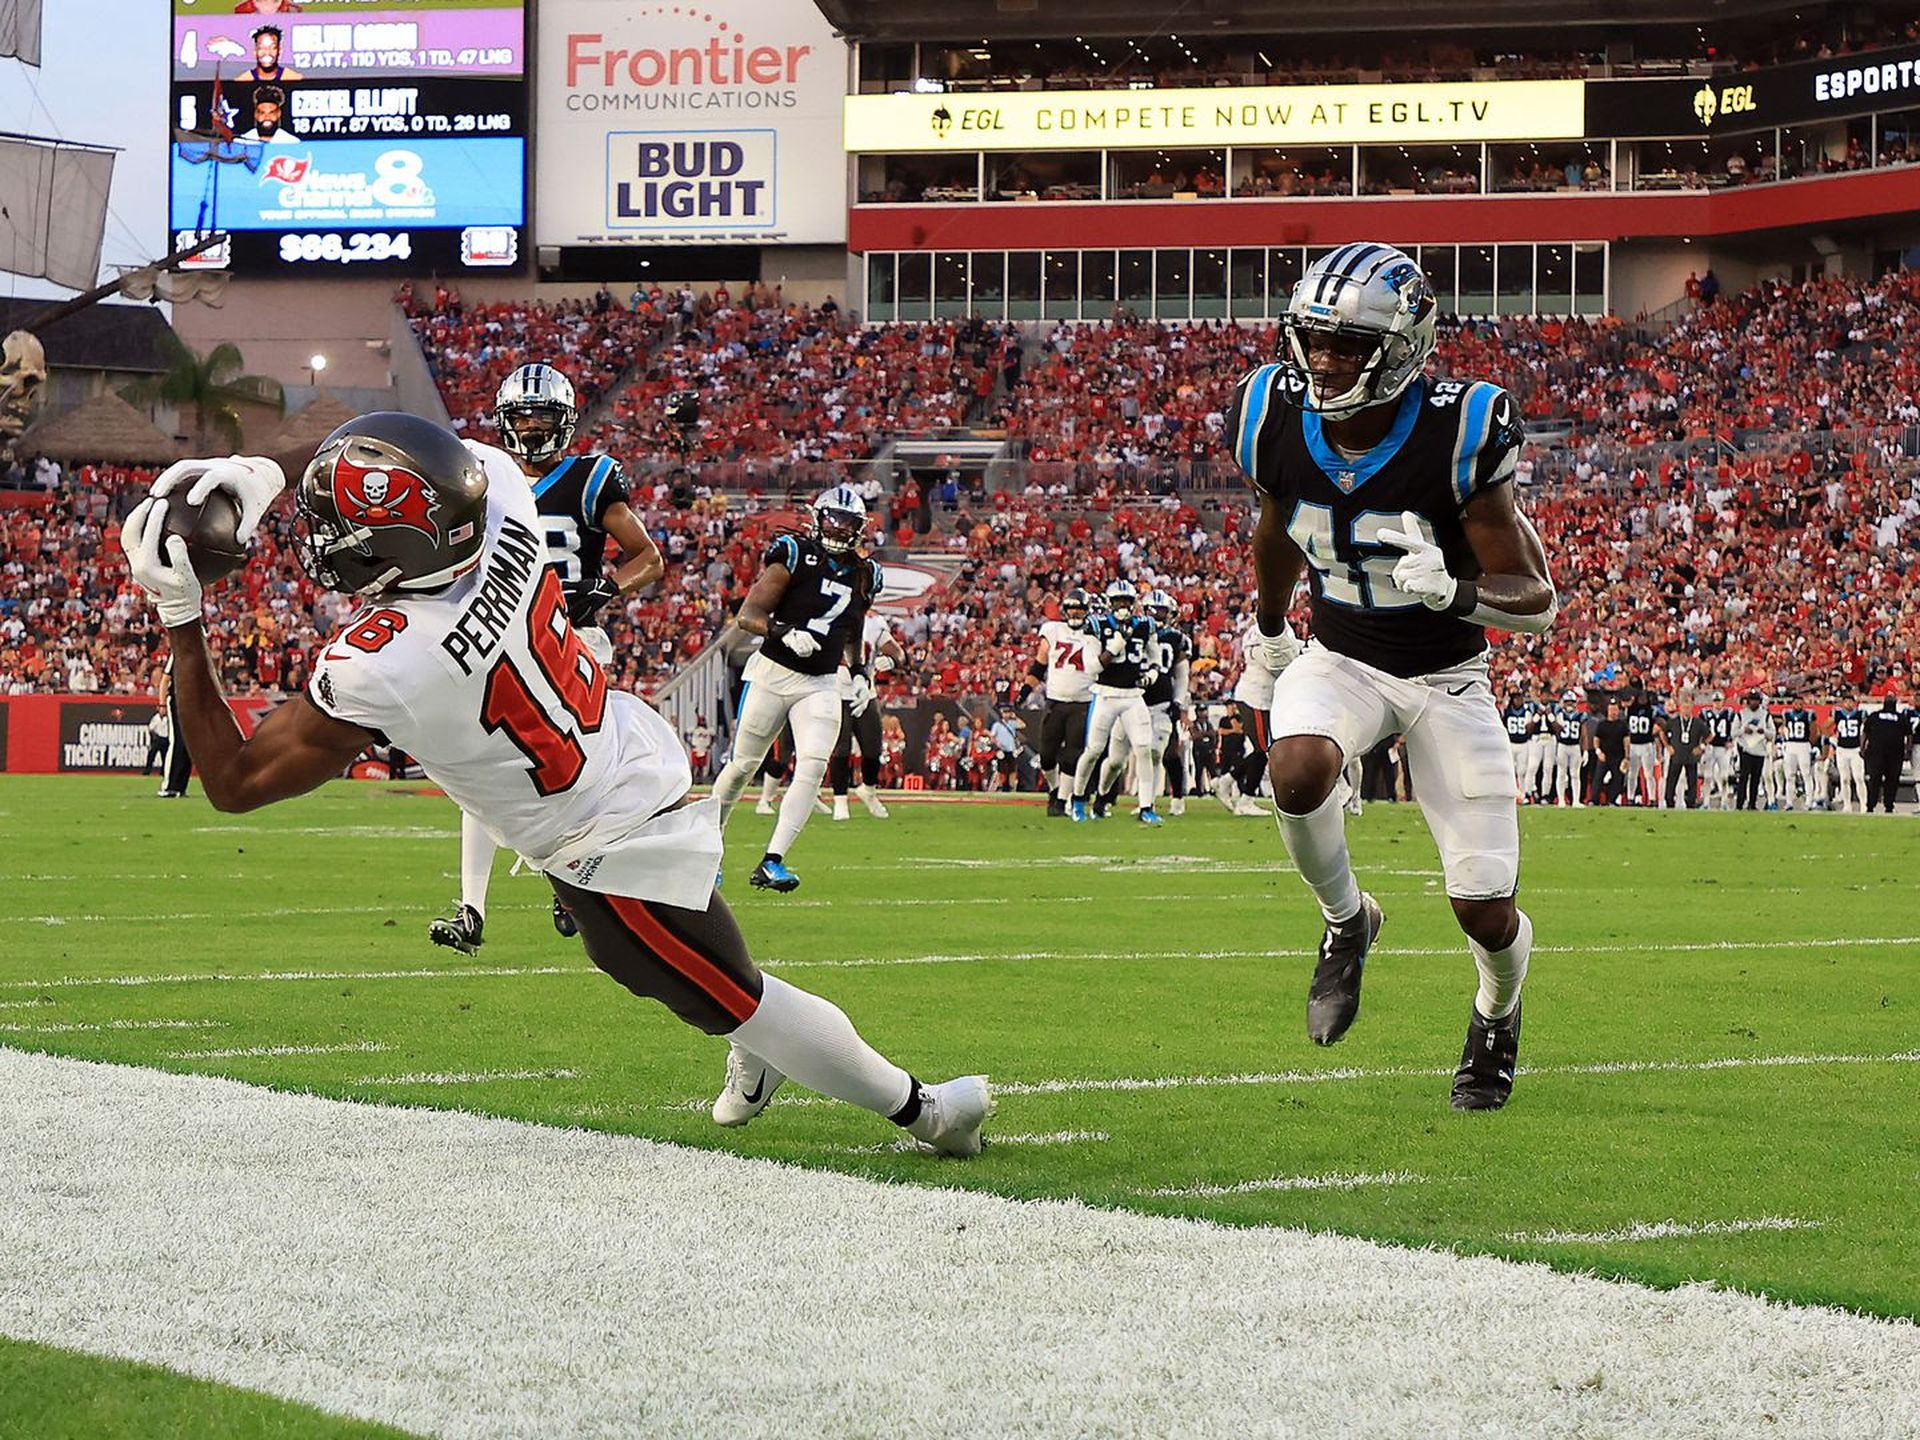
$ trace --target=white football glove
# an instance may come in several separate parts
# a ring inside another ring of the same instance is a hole
[[[1241,637],[1243,656],[1249,667],[1257,666],[1275,679],[1303,652],[1304,647],[1289,623],[1283,620],[1279,633],[1270,635],[1261,630],[1256,616],[1247,626]]]
[[[851,694],[848,698],[853,715],[858,716],[865,711],[874,699],[874,689],[872,681],[865,674],[853,674],[851,681]]]
[[[822,648],[819,640],[811,633],[804,629],[794,629],[788,631],[780,637],[780,641],[791,653],[800,658],[810,658]]]
[[[892,657],[880,652],[873,661],[873,668],[876,673],[885,673],[895,669],[896,663]]]
[[[1126,646],[1126,639],[1120,632],[1116,631],[1109,636],[1104,645],[1105,653],[1112,657],[1119,658],[1125,654]]]
[[[1392,581],[1399,590],[1418,599],[1429,609],[1443,612],[1451,606],[1457,595],[1458,581],[1448,573],[1441,548],[1425,538],[1417,514],[1403,510],[1401,530],[1384,529],[1378,532],[1378,540],[1406,552],[1393,568]]]
[[[240,509],[236,537],[243,545],[251,540],[262,517],[286,487],[286,478],[278,462],[265,457],[234,456],[219,459],[192,459],[179,461],[162,472],[150,486],[150,495],[161,498],[172,494],[184,481],[193,480],[185,500],[196,507],[217,489],[231,496]]]
[[[203,589],[191,566],[184,537],[162,535],[169,505],[167,500],[150,496],[132,511],[123,523],[120,540],[134,581],[155,604],[162,623],[170,628],[198,623],[203,617]]]

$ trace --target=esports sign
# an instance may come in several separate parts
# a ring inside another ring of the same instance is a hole
[[[524,0],[173,0],[170,189],[170,226],[179,245],[218,229],[231,238],[189,266],[246,273],[490,270],[518,266],[525,238],[528,113]]]
[[[1920,106],[1920,46],[1906,46],[1756,70],[1685,79],[1597,81],[1587,82],[1587,135],[1598,138],[1693,138],[1790,125],[1815,124],[1825,120]]]

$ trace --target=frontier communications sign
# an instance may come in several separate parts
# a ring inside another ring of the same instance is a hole
[[[840,110],[846,87],[847,49],[814,5],[753,0],[710,0],[704,4],[633,4],[626,0],[546,0],[539,7],[536,240],[544,245],[845,243],[846,185]]]
[[[1383,143],[1442,143],[1513,139],[1575,138],[1584,134],[1583,84],[1578,81],[1519,81],[1511,82],[1031,92],[985,95],[961,94],[854,96],[845,99],[845,147],[853,153],[992,150],[1158,148],[1180,146]]]

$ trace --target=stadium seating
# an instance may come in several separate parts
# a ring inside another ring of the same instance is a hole
[[[954,321],[862,331],[835,312],[783,304],[772,293],[599,304],[416,307],[414,320],[455,415],[481,436],[494,380],[528,354],[560,357],[602,417],[578,441],[629,456],[660,448],[659,397],[690,385],[709,401],[691,450],[693,482],[673,464],[635,465],[634,505],[670,561],[665,583],[609,613],[618,685],[652,689],[713,640],[755,571],[766,536],[789,505],[892,434],[973,419],[1001,423],[1029,456],[1023,488],[931,506],[933,528],[910,542],[963,557],[957,576],[896,623],[910,651],[892,696],[1021,698],[1035,630],[1067,588],[1130,573],[1173,590],[1201,640],[1193,690],[1203,700],[1226,694],[1252,582],[1245,541],[1252,514],[1220,454],[1224,409],[1238,375],[1274,351],[1273,331],[1213,322],[1178,328],[1131,322],[1055,329],[1023,366],[1008,328]],[[1548,636],[1504,639],[1494,664],[1503,692],[1640,682],[1664,692],[1854,694],[1882,667],[1920,660],[1920,620],[1905,537],[1920,508],[1902,439],[1919,421],[1920,366],[1902,337],[1920,332],[1920,274],[1899,270],[1875,282],[1768,283],[1702,306],[1658,336],[1622,323],[1509,318],[1448,328],[1436,370],[1504,380],[1530,418],[1562,437],[1527,463],[1528,505],[1568,599]],[[147,690],[159,637],[128,584],[115,536],[151,472],[81,467],[48,507],[0,508],[0,685],[10,691]],[[245,606],[222,605],[214,642],[225,679],[240,693],[289,691],[303,681],[310,648],[342,620],[340,600],[313,591],[292,559],[284,513],[263,531],[261,560],[245,574]]]

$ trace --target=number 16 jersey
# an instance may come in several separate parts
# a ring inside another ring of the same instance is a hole
[[[1288,534],[1307,560],[1313,638],[1327,648],[1403,678],[1443,670],[1479,654],[1487,647],[1482,628],[1435,610],[1393,584],[1391,571],[1404,552],[1379,540],[1381,530],[1402,528],[1402,511],[1415,512],[1427,539],[1442,548],[1450,575],[1473,579],[1481,573],[1462,526],[1461,511],[1477,494],[1511,479],[1522,440],[1517,410],[1508,394],[1495,384],[1416,379],[1395,403],[1392,426],[1377,446],[1355,458],[1333,448],[1319,415],[1303,410],[1288,389],[1287,367],[1269,363],[1242,379],[1229,410],[1227,429],[1237,465],[1283,518]]]
[[[317,658],[307,694],[324,713],[382,734],[416,759],[431,780],[503,845],[533,860],[597,847],[612,848],[686,793],[692,781],[686,754],[671,726],[634,694],[609,690],[605,674],[568,623],[559,582],[551,567],[529,484],[505,452],[470,442],[488,474],[486,539],[476,568],[440,594],[393,593],[367,603]]]

